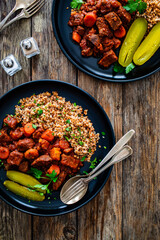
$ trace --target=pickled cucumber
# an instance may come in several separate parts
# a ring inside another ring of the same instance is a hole
[[[8,171],[7,172],[7,176],[9,179],[22,185],[30,188],[35,189],[34,186],[38,184],[42,184],[40,182],[33,177],[27,174],[22,173],[17,171],[10,170]],[[46,193],[46,190],[38,189],[37,191],[44,193]]]
[[[132,24],[128,32],[120,50],[119,57],[118,61],[121,66],[126,67],[132,62],[133,56],[143,38],[146,32],[147,28],[147,23],[146,19],[142,18],[137,18]]]
[[[29,190],[29,189],[14,182],[9,180],[7,180],[3,183],[6,188],[17,195],[21,196],[28,199],[28,200],[37,201],[43,201],[45,198],[45,196],[41,193],[31,190]]]
[[[155,25],[147,36],[138,48],[135,53],[133,57],[133,60],[136,65],[142,65],[150,59],[158,49],[160,46],[160,22]]]

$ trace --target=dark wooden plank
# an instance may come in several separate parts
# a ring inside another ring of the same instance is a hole
[[[61,51],[54,37],[51,22],[51,7],[52,1],[50,0],[44,7],[39,14],[34,17],[32,21],[32,28],[33,36],[38,42],[39,47],[41,52],[40,56],[38,56],[32,59],[33,66],[32,71],[32,76],[33,80],[42,79],[56,79],[76,84],[76,70],[71,63],[68,62],[68,61]],[[54,239],[55,240],[68,239],[72,240],[76,239],[76,212],[62,216],[52,218],[38,217],[33,217],[33,240],[43,240],[45,239],[50,240]]]
[[[92,239],[94,240],[115,239],[119,240],[122,239],[121,229],[122,227],[122,166],[120,162],[119,164],[114,167],[110,177],[108,181],[103,189],[98,195],[98,196],[85,206],[78,211],[78,238],[79,240],[83,239],[88,240]],[[95,97],[102,106],[108,115],[113,125],[117,139],[121,138],[122,132],[122,85],[118,84],[114,84],[101,81],[94,79],[80,72],[79,71],[78,80],[78,85],[85,90]]]
[[[8,55],[12,53],[19,61],[22,66],[23,70],[19,72],[12,77],[8,77],[0,66],[0,74],[1,78],[0,85],[0,95],[2,95],[9,90],[13,88],[13,87],[30,80],[30,61],[25,58],[22,53],[19,45],[21,40],[31,35],[30,26],[30,20],[23,20],[12,25],[0,34],[0,59],[2,59]],[[1,201],[0,204],[0,240],[27,240],[31,238],[31,216],[20,212],[9,206],[5,203]],[[0,15],[2,19],[11,9],[14,5],[15,1],[0,1]],[[26,229],[26,222],[27,224],[27,232]]]
[[[160,133],[160,80],[159,82],[160,73],[158,73],[144,80],[124,85],[123,93],[123,130],[126,131],[133,127],[136,131],[136,135],[131,144],[134,150],[134,153],[130,161],[129,160],[123,163],[123,239],[133,239],[158,240],[160,235],[160,210],[159,206],[160,180],[160,173],[159,175],[160,163],[159,139]]]

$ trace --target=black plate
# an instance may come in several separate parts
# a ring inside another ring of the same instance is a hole
[[[54,80],[40,80],[23,84],[13,89],[4,95],[0,100],[0,122],[1,126],[6,113],[14,114],[14,107],[16,106],[20,98],[31,96],[33,93],[38,94],[47,91],[51,92],[56,90],[59,94],[59,95],[64,97],[68,100],[74,103],[75,102],[83,107],[83,109],[88,109],[88,116],[91,120],[95,128],[96,132],[100,133],[102,132],[106,132],[105,138],[100,138],[99,144],[103,148],[98,148],[94,155],[92,157],[92,161],[96,156],[98,160],[99,159],[103,159],[107,152],[111,149],[115,142],[114,133],[109,119],[103,109],[95,99],[90,95],[86,92],[75,86],[68,83],[63,82]],[[105,184],[111,172],[112,168],[111,166],[109,169],[102,174],[95,180],[90,183],[88,191],[81,201],[73,205],[68,206],[64,204],[60,201],[59,195],[60,191],[56,191],[51,195],[49,200],[47,199],[42,202],[30,202],[27,200],[14,194],[6,189],[3,185],[3,183],[6,178],[6,171],[0,169],[0,190],[0,197],[6,202],[12,206],[24,212],[36,215],[47,216],[52,216],[59,215],[73,211],[81,207],[95,197]],[[84,167],[81,169],[81,173],[89,170],[89,163],[85,163]],[[106,146],[106,150],[104,147],[102,146]]]
[[[131,73],[127,75],[121,74],[116,74],[113,70],[113,65],[107,69],[103,69],[99,67],[97,63],[99,59],[92,57],[86,58],[82,57],[80,48],[78,44],[75,44],[72,39],[72,28],[68,26],[68,22],[70,15],[71,10],[70,5],[71,0],[54,0],[52,8],[52,23],[55,36],[59,45],[61,49],[65,55],[77,68],[93,77],[103,80],[113,82],[128,82],[142,79],[160,70],[160,59],[159,57],[160,53],[159,49],[150,60],[143,65],[134,69]]]

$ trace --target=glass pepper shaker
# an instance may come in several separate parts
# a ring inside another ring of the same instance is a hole
[[[14,55],[11,54],[9,55],[0,62],[1,65],[5,71],[9,76],[12,76],[23,68],[21,66],[20,64],[14,56]]]
[[[36,55],[40,54],[40,50],[39,49],[36,41],[33,37],[29,37],[29,38],[22,40],[20,44],[22,51],[25,57],[30,58]]]

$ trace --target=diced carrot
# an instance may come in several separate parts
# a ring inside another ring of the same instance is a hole
[[[89,12],[85,15],[84,20],[84,25],[88,27],[92,27],[95,23],[97,19],[97,15],[93,12]]]
[[[7,159],[9,155],[9,151],[8,148],[4,147],[0,147],[0,159]]]
[[[46,131],[42,133],[41,138],[42,138],[50,142],[53,141],[54,137],[54,134],[51,130],[47,129]]]
[[[125,29],[122,25],[119,27],[120,28],[115,31],[114,32],[115,37],[119,38],[123,38],[126,34],[126,30]]]
[[[53,160],[60,161],[60,157],[61,153],[60,148],[52,148],[50,151],[50,156]]]
[[[47,172],[48,174],[52,174],[53,170],[57,173],[58,176],[60,172],[60,169],[58,165],[51,165],[51,167],[49,168]]]
[[[81,39],[81,37],[77,32],[73,31],[72,35],[72,39],[78,43],[80,43]]]
[[[35,128],[33,128],[33,124],[31,123],[27,123],[24,127],[24,135],[27,137],[31,136],[32,134],[35,130]]]

